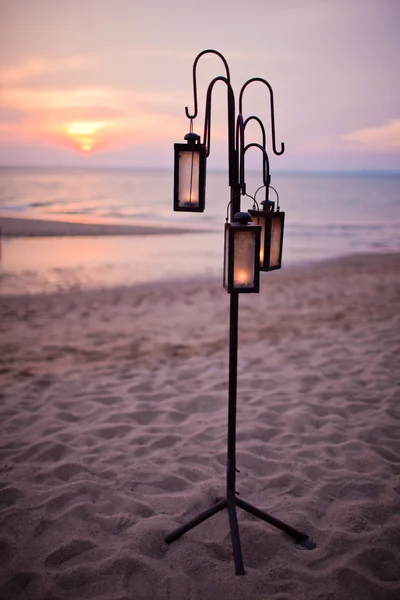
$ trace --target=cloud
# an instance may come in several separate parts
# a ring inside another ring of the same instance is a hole
[[[88,57],[82,56],[73,56],[55,60],[39,57],[32,57],[16,65],[0,69],[0,79],[3,86],[19,84],[35,78],[41,75],[64,71],[73,71],[85,69],[91,66],[91,61]]]
[[[118,98],[117,90],[110,88],[79,88],[66,90],[58,89],[33,89],[25,87],[15,87],[3,90],[1,98],[2,105],[16,109],[24,110],[29,109],[30,112],[39,112],[57,109],[61,110],[77,107],[89,107],[114,104]]]
[[[168,108],[174,100],[172,94],[138,92],[114,87],[87,87],[62,90],[55,88],[34,89],[16,86],[2,91],[0,113],[0,131],[9,135],[13,132],[16,139],[38,139],[59,146],[95,150],[149,143],[162,140],[172,139],[175,131],[179,130],[180,120],[171,115]],[[74,134],[75,129],[88,130],[99,121],[103,125],[92,134]],[[9,115],[18,114],[25,117],[11,126]]]
[[[376,154],[395,153],[400,152],[400,119],[393,119],[388,122],[380,126],[368,128],[363,128],[349,133],[333,136],[327,136],[313,137],[306,139],[301,139],[291,147],[295,153],[315,154],[316,153],[322,154],[343,153],[347,154],[366,153]]]
[[[56,111],[66,111],[74,109],[80,109],[85,110],[106,107],[111,111],[125,111],[131,114],[136,112],[157,113],[168,111],[169,107],[177,104],[181,99],[178,93],[140,92],[122,88],[103,86],[96,87],[81,87],[66,89],[49,88],[33,89],[26,87],[15,87],[1,90],[0,104],[2,108],[25,111],[30,113]]]
[[[49,88],[34,89],[27,87],[14,87],[2,90],[1,102],[3,106],[25,110],[29,108],[30,112],[37,111],[46,111],[54,109],[63,109],[72,108],[78,106],[83,107],[87,106],[112,105],[124,103],[126,99],[126,95],[125,91],[107,87],[90,87],[65,89]]]
[[[347,134],[341,135],[340,139],[355,149],[360,150],[380,152],[387,152],[400,151],[400,119],[392,119],[387,123],[377,127],[361,129]]]
[[[12,125],[17,124],[21,122],[26,119],[27,115],[26,111],[23,111],[12,108],[6,108],[0,106],[0,124],[8,125]]]
[[[33,56],[13,65],[0,67],[0,133],[16,140],[24,139],[71,147],[71,140],[85,139],[85,146],[89,146],[88,137],[97,142],[91,148],[98,149],[103,145],[124,146],[150,143],[155,141],[171,139],[180,122],[174,115],[175,107],[182,105],[182,99],[177,91],[166,92],[131,89],[129,85],[116,86],[101,84],[105,73],[98,67],[103,64],[97,55],[71,55],[58,58]],[[100,122],[104,125],[90,136],[73,134],[74,130],[89,130],[95,124]],[[83,76],[97,83],[77,83]]]
[[[321,137],[301,138],[293,143],[291,147],[293,152],[297,154],[314,154],[316,153],[327,154],[338,149],[340,145],[339,141],[336,137],[328,136],[319,136]]]

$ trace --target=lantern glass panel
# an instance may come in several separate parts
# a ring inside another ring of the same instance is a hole
[[[233,288],[254,288],[255,284],[255,258],[256,232],[250,231],[234,231],[234,261],[233,284]]]
[[[179,152],[179,196],[178,201],[180,207],[190,207],[194,208],[199,207],[199,188],[200,166],[200,152],[184,150]]]
[[[223,284],[226,289],[228,289],[229,273],[229,269],[230,247],[230,241],[229,228],[227,225],[225,228],[224,252],[224,267],[223,280]]]
[[[271,236],[270,259],[270,267],[272,268],[280,266],[281,258],[282,229],[282,220],[279,213],[274,213],[271,223]]]
[[[264,256],[265,238],[266,224],[266,220],[264,216],[252,216],[252,222],[261,226],[260,250],[260,267],[261,269],[264,265]]]

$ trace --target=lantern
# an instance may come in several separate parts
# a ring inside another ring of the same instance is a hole
[[[241,293],[259,293],[260,244],[261,226],[251,222],[251,215],[246,212],[238,212],[234,218],[234,222],[225,224],[224,270],[224,286],[228,293],[236,292]]]
[[[206,148],[200,142],[200,136],[194,133],[187,133],[184,139],[187,140],[187,144],[182,144],[178,143],[174,145],[175,158],[174,177],[174,211],[199,212],[203,212],[205,207],[205,182],[206,174],[205,170],[206,160]]]
[[[269,271],[281,268],[282,262],[282,254],[284,226],[285,213],[280,211],[279,208],[275,211],[273,202],[267,200],[262,202],[263,210],[249,210],[253,222],[259,224],[261,228],[260,261],[260,271]]]

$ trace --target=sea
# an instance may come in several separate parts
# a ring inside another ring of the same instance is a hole
[[[0,227],[2,216],[88,223],[132,224],[160,226],[160,234],[153,235],[2,238],[0,250],[0,295],[53,293],[61,291],[94,289],[211,277],[222,278],[223,260],[223,231],[229,199],[228,178],[226,172],[212,171],[207,173],[207,193],[205,213],[177,213],[173,211],[173,170],[22,168],[0,168]],[[285,211],[285,227],[282,268],[358,253],[400,251],[400,173],[374,173],[370,172],[344,173],[278,173],[272,174],[270,199],[276,201],[279,195],[280,210]],[[265,188],[260,188],[259,173],[250,171],[247,175],[247,196],[242,197],[242,210],[252,209],[254,193],[258,202],[265,198]]]

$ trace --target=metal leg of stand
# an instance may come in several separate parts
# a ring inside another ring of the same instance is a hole
[[[235,499],[233,498],[232,500],[228,500],[228,510],[230,525],[231,536],[233,552],[235,564],[235,569],[236,575],[240,576],[245,574],[243,561],[241,547],[237,517]]]
[[[236,498],[236,505],[253,515],[265,521],[275,527],[281,530],[293,538],[303,547],[307,549],[314,549],[316,545],[308,535],[296,529],[282,521],[255,507],[240,498]]]
[[[184,525],[175,530],[169,534],[165,536],[165,542],[169,544],[178,538],[185,533],[212,516],[227,506],[227,499],[223,499],[210,508],[196,516]]]

